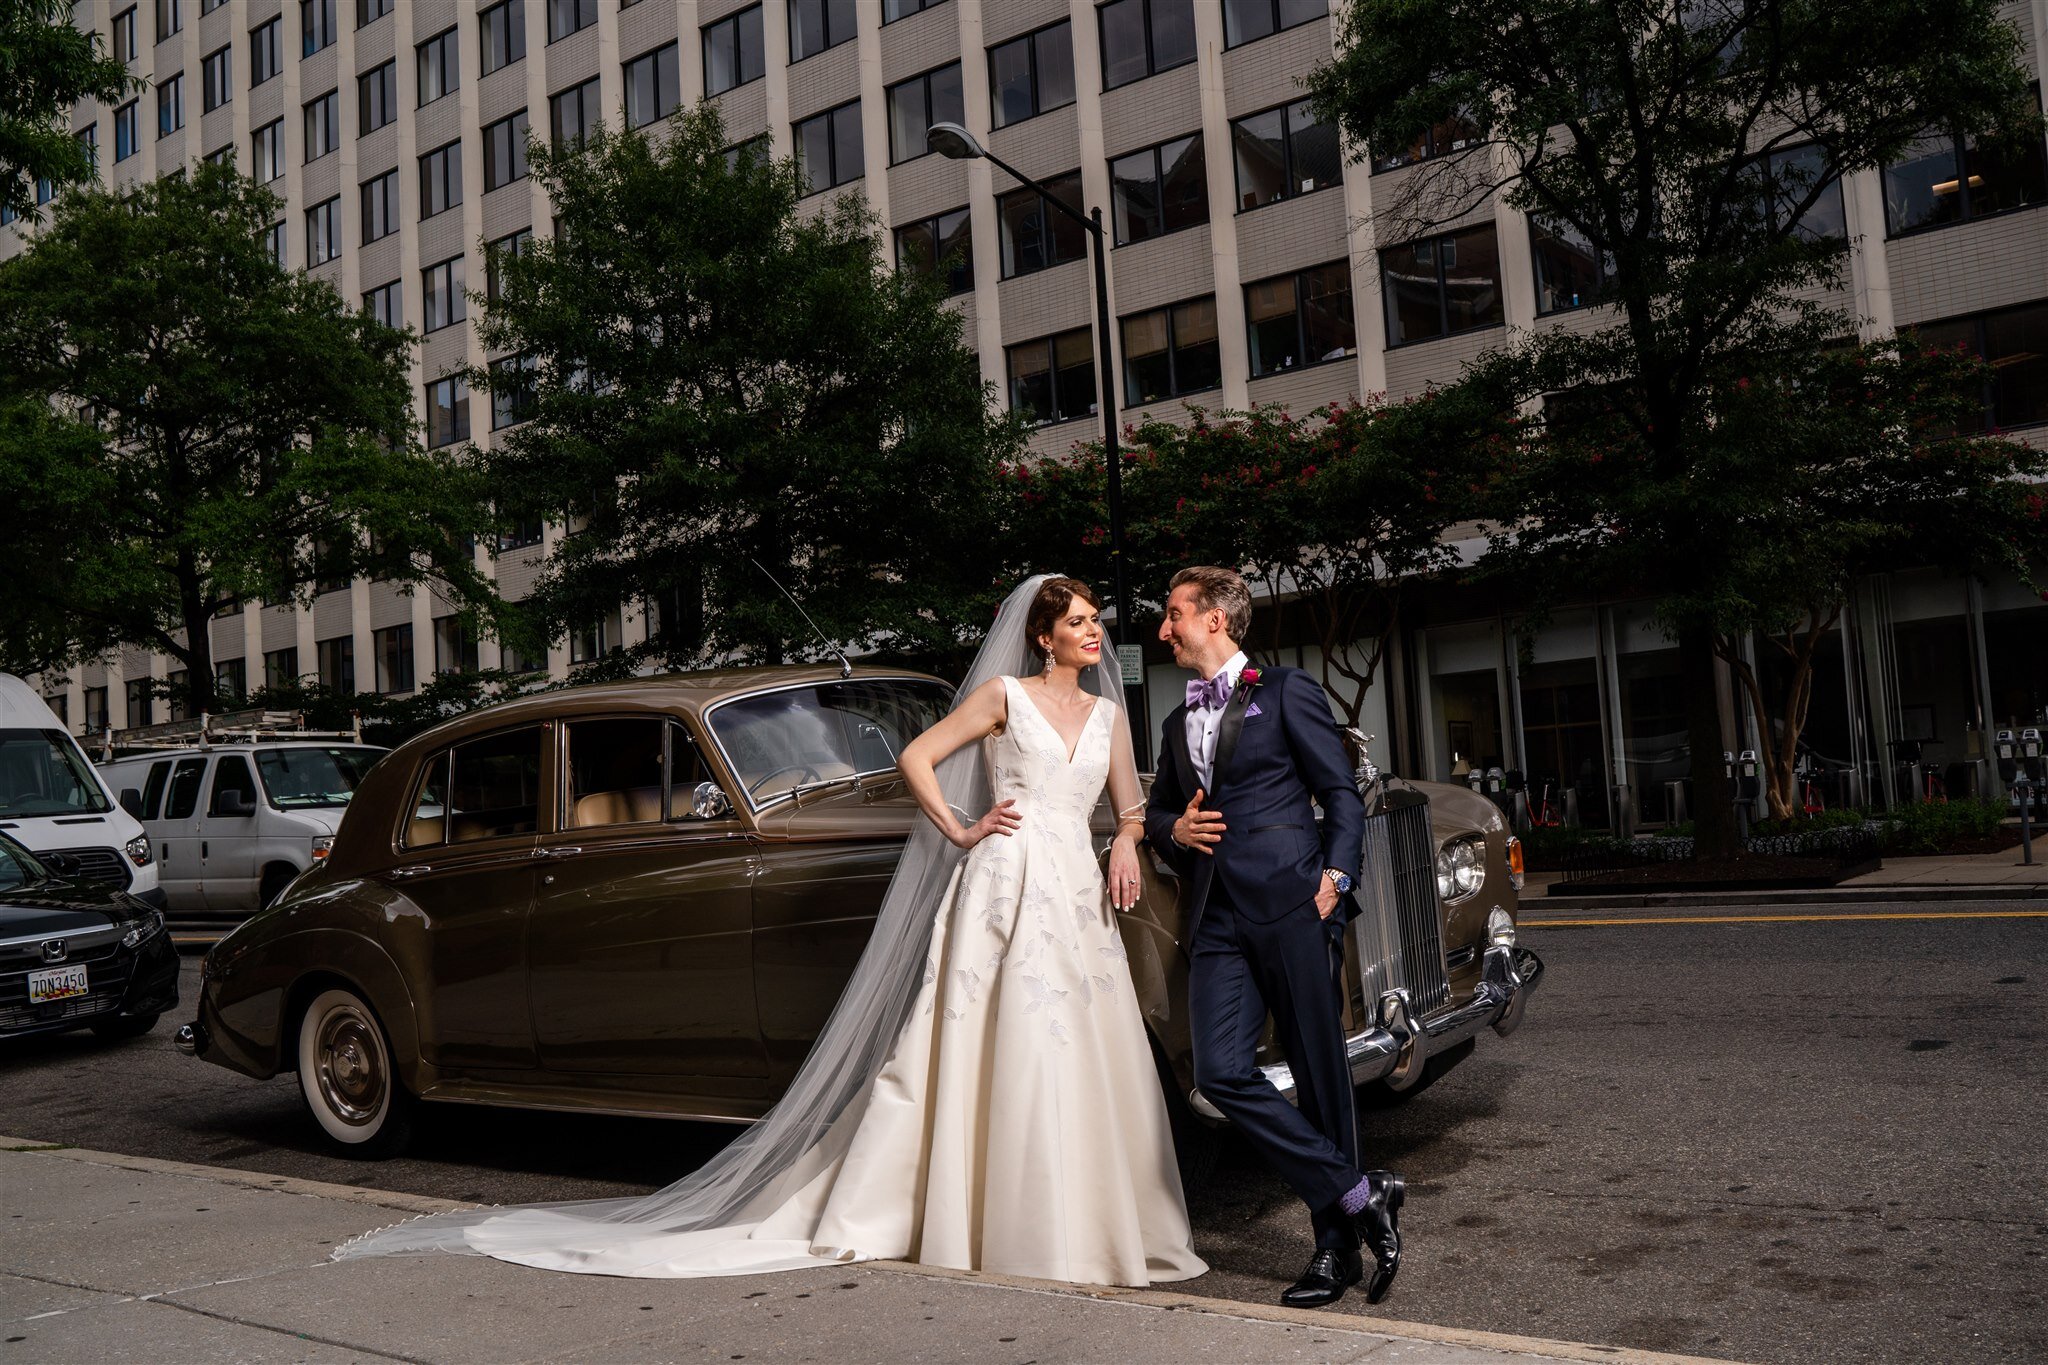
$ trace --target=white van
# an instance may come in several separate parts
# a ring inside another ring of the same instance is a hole
[[[387,750],[376,746],[321,741],[259,740],[119,757],[99,769],[125,809],[141,821],[157,851],[160,884],[172,913],[246,916],[270,904],[302,872],[327,855],[354,788]]]
[[[116,802],[112,790],[41,696],[18,677],[0,672],[0,829],[49,863],[59,875],[115,885],[160,909],[164,905],[152,843],[142,825]]]

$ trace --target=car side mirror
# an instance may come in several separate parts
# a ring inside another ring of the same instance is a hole
[[[139,821],[144,818],[144,809],[142,795],[138,788],[123,788],[119,795],[118,802],[123,810]]]
[[[723,818],[731,814],[733,805],[726,793],[714,782],[702,781],[693,790],[691,808],[697,818],[709,820]]]
[[[221,792],[217,804],[218,814],[224,817],[235,818],[250,818],[256,813],[253,800],[248,793],[236,790]]]

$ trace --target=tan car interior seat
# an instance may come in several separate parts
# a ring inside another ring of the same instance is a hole
[[[662,817],[662,793],[659,785],[622,790],[590,793],[577,798],[572,809],[570,825],[577,828],[656,822]]]

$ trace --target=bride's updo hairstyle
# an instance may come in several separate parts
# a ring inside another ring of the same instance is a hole
[[[1026,635],[1042,664],[1044,659],[1043,637],[1049,636],[1074,599],[1079,598],[1097,610],[1101,610],[1101,599],[1088,584],[1070,577],[1051,577],[1042,584],[1032,600],[1026,616]]]

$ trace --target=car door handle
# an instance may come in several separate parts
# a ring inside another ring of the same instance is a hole
[[[534,856],[542,858],[557,858],[573,856],[582,853],[583,849],[579,846],[555,846],[537,849]]]
[[[390,870],[389,875],[395,878],[408,878],[427,874],[434,870],[428,865],[412,865],[403,867],[397,867]]]

